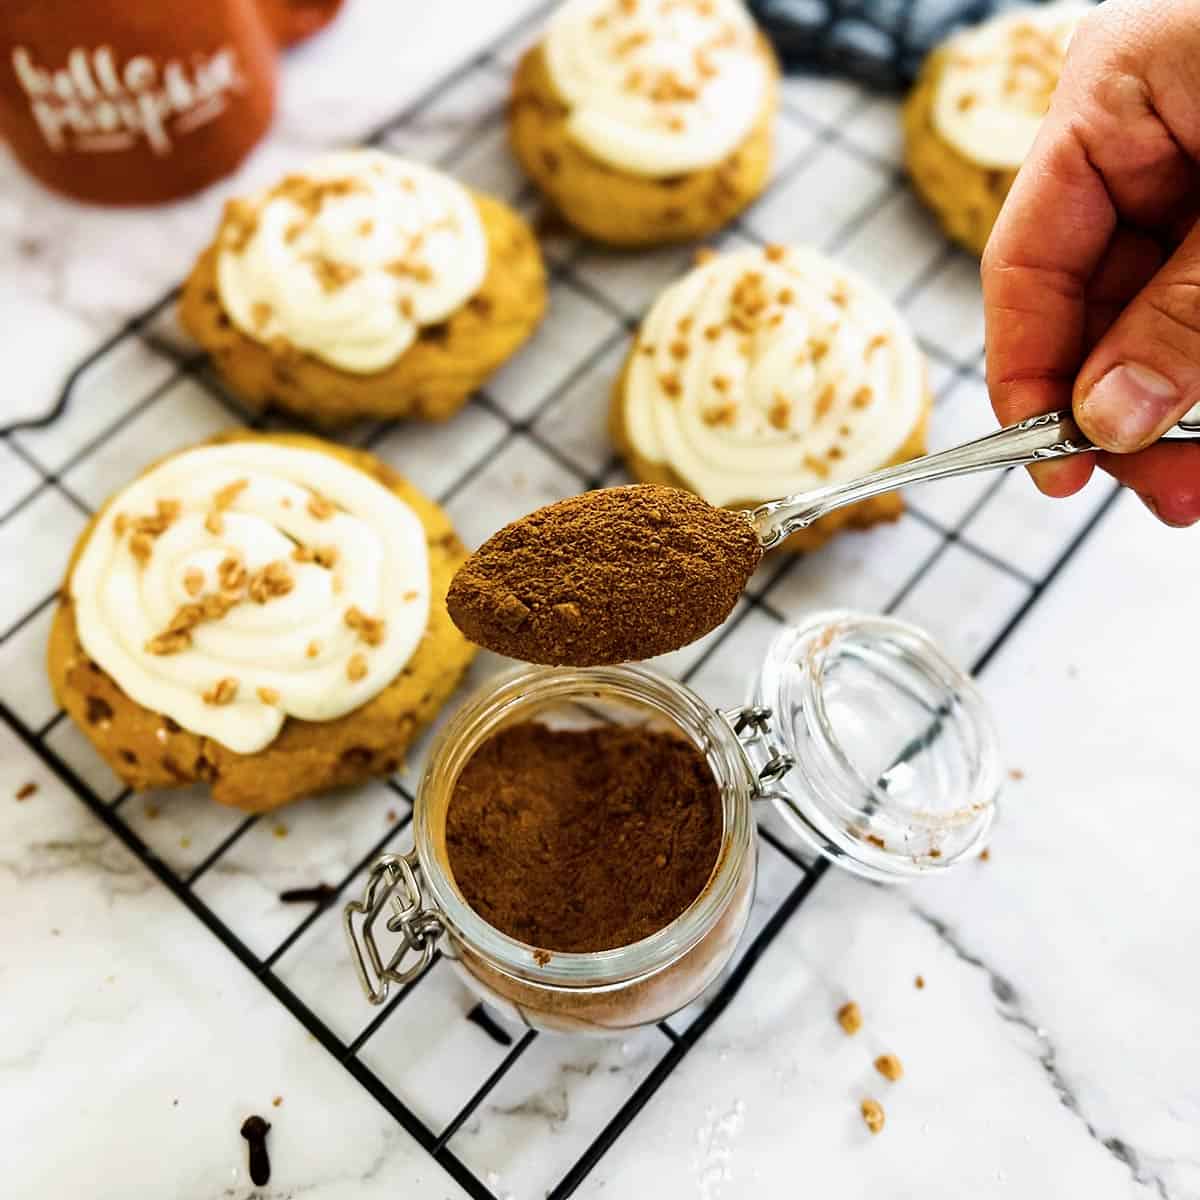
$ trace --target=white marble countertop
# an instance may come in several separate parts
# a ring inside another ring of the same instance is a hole
[[[1162,529],[1122,497],[981,675],[1020,781],[1010,787],[989,859],[932,884],[892,890],[829,874],[769,948],[742,991],[580,1187],[583,1196],[752,1197],[1170,1197],[1200,1197],[1200,876],[1199,748],[1190,693],[1200,661],[1191,633],[1200,586],[1200,535]],[[393,1118],[11,732],[0,722],[0,1161],[5,1196],[119,1198],[449,1197],[463,1193]],[[353,0],[335,30],[289,57],[277,129],[236,180],[163,212],[97,213],[52,200],[0,160],[0,318],[7,370],[2,414],[44,409],[70,365],[124,318],[176,280],[208,233],[222,196],[314,148],[360,133],[530,5],[456,0],[433,6]],[[546,1163],[569,1165],[596,1130],[587,1113],[612,1109],[644,1073],[649,1049],[640,1034],[614,1043],[537,1041],[518,1085],[502,1084],[452,1142],[498,1197],[543,1195]],[[269,830],[229,862],[208,900],[216,908],[254,904],[247,863],[289,879]],[[249,1183],[238,1125],[251,1110],[271,1119],[272,1182],[262,1190]],[[0,674],[48,717],[44,683],[28,660],[18,671],[0,646]],[[411,1027],[371,1046],[379,1076],[418,1051]],[[20,492],[24,462],[0,442],[0,508]],[[856,1039],[843,1035],[832,1015],[846,997],[859,1002],[867,1022]],[[867,1093],[885,1102],[887,1127],[869,1136],[856,1108]],[[905,1079],[888,1085],[870,1067],[884,1049],[902,1058]],[[205,836],[210,809],[196,804],[184,843]],[[328,980],[330,1025],[353,983]],[[7,555],[4,587],[20,591],[21,555]],[[366,847],[334,844],[330,862],[355,861]],[[431,1039],[445,1022],[435,1006],[427,1013]],[[362,798],[383,816],[389,797]],[[1044,510],[1029,501],[1031,531]]]

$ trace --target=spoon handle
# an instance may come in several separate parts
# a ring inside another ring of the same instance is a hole
[[[771,549],[798,530],[804,529],[836,509],[917,483],[1060,458],[1093,451],[1095,447],[1081,432],[1069,412],[1058,412],[1034,416],[967,443],[892,466],[852,480],[771,501],[748,511],[764,549]],[[1195,409],[1179,424],[1163,435],[1172,440],[1200,440],[1200,423]]]

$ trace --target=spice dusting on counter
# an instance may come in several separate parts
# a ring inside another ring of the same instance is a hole
[[[505,727],[482,744],[463,767],[449,800],[446,819],[447,854],[454,881],[468,904],[495,928],[544,952],[594,952],[632,944],[662,929],[682,913],[702,893],[717,862],[723,834],[722,798],[702,753],[677,735],[645,728],[607,725],[584,729],[554,729],[533,721]]]
[[[496,652],[535,663],[584,666],[643,660],[690,643],[718,626],[729,614],[762,556],[758,535],[744,514],[717,508],[683,490],[656,485],[632,485],[589,492],[546,506],[499,530],[466,561],[451,583],[446,602],[453,621],[470,640]]]

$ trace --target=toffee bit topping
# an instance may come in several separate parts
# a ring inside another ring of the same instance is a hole
[[[890,340],[890,335],[886,332],[881,332],[874,335],[868,342],[866,348],[866,354],[869,356],[876,350],[886,346]]]
[[[265,686],[259,686],[256,690],[256,695],[264,704],[271,705],[277,704],[280,698],[280,694],[276,689]]]
[[[293,549],[291,553],[291,558],[298,563],[311,563],[315,561],[315,553],[311,547],[301,544],[297,544]]]
[[[669,350],[673,358],[681,361],[687,359],[689,352],[689,347],[686,341],[682,340],[678,340],[670,344]]]
[[[899,1059],[894,1055],[889,1053],[878,1056],[874,1061],[874,1065],[877,1071],[888,1080],[894,1082],[899,1080],[903,1074],[903,1069]]]
[[[956,103],[956,107],[960,112],[965,112],[974,107],[977,102],[977,96],[969,91],[960,95]]]
[[[184,589],[189,596],[195,597],[203,590],[204,584],[204,576],[203,572],[196,568],[190,568],[185,573],[183,577],[183,585]]]
[[[347,626],[358,633],[360,637],[368,646],[379,646],[384,641],[386,622],[383,618],[373,618],[366,615],[357,606],[353,606],[346,611],[344,619]]]
[[[639,352],[644,355],[649,356],[653,356],[656,351],[655,345],[648,343],[644,343],[639,346]]]
[[[817,338],[810,338],[807,347],[810,357],[814,362],[818,362],[825,357],[829,350],[830,344],[827,339]]]
[[[189,648],[192,644],[192,639],[190,633],[182,631],[160,633],[146,642],[145,649],[150,654],[162,656],[175,654]]]
[[[215,510],[210,510],[206,516],[204,523],[205,528],[212,536],[220,536],[224,530],[224,522],[222,517],[219,512]]]
[[[267,325],[271,318],[274,310],[269,303],[258,301],[252,304],[250,314],[252,323],[256,331],[260,331]]]
[[[825,461],[818,459],[811,455],[805,455],[803,460],[805,467],[821,478],[826,478],[829,474],[829,468]]]
[[[418,598],[420,594],[417,590],[407,590],[402,595],[402,599],[404,603],[409,603]]]
[[[306,656],[309,658],[316,658],[320,653],[321,648],[319,642],[313,639],[306,648]]]
[[[373,233],[375,226],[373,219],[368,218],[361,221],[356,228],[360,236],[367,237]]]
[[[223,559],[218,567],[218,581],[220,589],[225,592],[242,590],[246,586],[247,573],[243,563],[238,557],[231,555]]]
[[[696,249],[693,256],[693,260],[696,265],[702,265],[713,260],[716,256],[716,251],[707,246],[701,246]]]
[[[420,262],[415,262],[405,259],[397,259],[386,264],[384,269],[389,273],[401,278],[409,277],[414,279],[418,282],[430,282],[433,278],[433,271],[427,264]]]
[[[690,331],[694,322],[694,318],[690,315],[685,315],[677,320],[676,328],[680,334],[685,335]]]
[[[310,496],[307,505],[307,511],[315,520],[328,520],[336,513],[336,506],[328,499],[314,490]]]
[[[714,389],[722,394],[727,393],[731,385],[731,381],[728,376],[722,375],[717,375],[712,378],[711,382]]]
[[[318,283],[324,292],[332,293],[346,286],[361,274],[360,269],[354,266],[318,253],[308,257]]]
[[[339,559],[339,553],[336,547],[332,546],[318,547],[314,552],[314,558],[317,565],[326,569],[331,570],[337,563]]]
[[[115,535],[119,538],[123,536],[128,529],[129,521],[128,515],[122,512],[117,514],[113,521],[113,530]]]
[[[871,404],[873,397],[873,392],[870,387],[864,386],[857,390],[851,400],[851,404],[854,409],[859,410],[865,409]]]
[[[364,655],[360,653],[355,653],[350,658],[347,663],[346,673],[349,680],[353,682],[359,681],[365,677],[368,669],[367,665],[367,661]]]
[[[413,301],[410,296],[400,296],[397,302],[397,306],[398,310],[405,319],[411,321],[415,321],[415,310]]]
[[[223,677],[207,691],[203,693],[202,698],[205,703],[216,706],[228,705],[235,699],[238,691],[238,681],[232,677]]]
[[[153,548],[153,540],[149,534],[139,532],[134,534],[130,540],[130,550],[135,559],[144,566],[152,556]]]
[[[351,177],[335,179],[312,179],[300,174],[293,174],[284,178],[271,192],[271,198],[285,198],[306,212],[309,217],[315,217],[327,199],[341,197],[365,190],[364,186],[357,180]]]
[[[686,127],[686,123],[683,117],[676,114],[671,116],[667,120],[667,127],[673,132],[682,132]]]
[[[614,47],[614,51],[617,56],[623,57],[650,41],[650,35],[647,31],[641,30],[627,35],[619,40]]]
[[[787,428],[790,420],[792,406],[790,400],[781,393],[776,393],[775,399],[768,413],[768,420],[775,429],[783,430]]]
[[[682,385],[678,376],[671,374],[659,376],[659,382],[662,389],[671,399],[678,399],[682,394]]]
[[[836,388],[833,383],[829,383],[823,389],[817,399],[814,412],[817,419],[821,419],[828,414],[832,407],[836,396]]]
[[[720,336],[722,331],[721,326],[714,324],[706,326],[703,331],[703,335],[706,340],[713,341],[717,340]]]
[[[706,424],[713,426],[729,426],[735,424],[737,413],[737,406],[735,402],[730,401],[721,405],[710,408],[704,411],[703,418]]]
[[[794,299],[794,291],[789,287],[785,287],[779,291],[776,298],[778,303],[785,306],[791,304]]]
[[[861,1114],[867,1127],[872,1134],[877,1134],[884,1128],[885,1116],[882,1106],[873,1099],[868,1098],[861,1101],[860,1108]]]
[[[848,284],[843,280],[838,280],[830,294],[830,300],[836,305],[843,308],[848,305],[850,298],[850,294]]]
[[[773,243],[765,246],[763,252],[766,259],[771,262],[778,262],[782,260],[786,253],[786,248],[782,245]]]
[[[273,560],[250,576],[248,591],[250,599],[257,604],[265,604],[271,599],[289,594],[295,586],[294,578],[283,560]]]
[[[287,244],[293,244],[300,237],[307,227],[306,223],[302,221],[294,221],[285,228],[284,235],[284,239]]]
[[[222,512],[230,508],[244,489],[248,486],[249,481],[245,477],[233,481],[216,492],[213,497],[213,505],[217,511]]]
[[[861,1029],[863,1021],[861,1011],[856,1002],[850,1000],[839,1008],[836,1015],[839,1024],[847,1035],[854,1035]]]

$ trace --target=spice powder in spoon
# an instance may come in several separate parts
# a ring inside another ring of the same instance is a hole
[[[586,666],[643,660],[679,648],[710,632],[728,616],[763,555],[758,536],[745,514],[717,508],[687,491],[658,485],[636,485],[592,491],[546,506],[504,527],[477,550],[453,578],[446,601],[454,623],[472,641],[498,653],[540,664]]]

